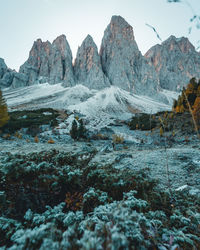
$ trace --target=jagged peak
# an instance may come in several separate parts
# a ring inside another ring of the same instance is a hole
[[[93,46],[91,47],[97,47],[91,35],[88,34],[84,40],[83,41],[81,45],[82,48],[83,46],[86,47],[91,46],[89,47]]]
[[[131,27],[130,23],[129,25],[128,23],[124,18],[119,15],[117,15],[119,16],[115,15],[113,16],[112,17],[110,23],[110,24],[114,24],[122,26],[130,26]]]
[[[83,42],[87,41],[94,42],[94,41],[91,35],[89,33],[84,40]]]
[[[0,62],[1,64],[5,64],[6,66],[6,64],[4,59],[0,57]]]
[[[40,46],[44,47],[51,46],[51,44],[48,40],[44,42],[43,42],[41,38],[38,38],[35,42],[34,40],[33,49],[35,47],[39,47],[37,46],[42,47]]]
[[[162,44],[174,42],[178,42],[177,43],[185,41],[185,42],[189,42],[188,38],[184,37],[177,38],[176,36],[172,35],[171,36],[166,39],[166,40],[162,42]]]
[[[188,38],[184,37],[182,37],[178,38],[173,35],[172,35],[167,39],[161,44],[165,46],[165,45],[170,46],[170,50],[173,50],[176,45],[177,45],[180,50],[184,53],[186,53],[192,50],[195,50],[195,48],[189,40]]]
[[[64,40],[64,42],[67,41],[66,37],[63,33],[62,35],[58,36],[53,42],[52,44],[59,43],[63,42]]]
[[[111,39],[114,39],[119,36],[123,39],[123,38],[129,41],[131,41],[135,40],[132,26],[126,21],[123,17],[114,15],[115,16],[112,16],[111,20],[104,33],[104,37],[111,36]]]

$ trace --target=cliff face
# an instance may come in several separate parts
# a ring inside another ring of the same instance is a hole
[[[78,49],[78,50],[75,62],[74,69],[75,76],[77,83],[83,84],[89,88],[100,89],[110,86],[110,83],[108,79],[104,74],[103,72],[99,54],[98,53],[97,47],[92,38],[89,34],[85,39],[82,44]]]
[[[54,40],[52,44],[49,42],[44,42],[40,39],[34,42],[33,46],[29,54],[29,58],[20,68],[20,73],[28,76],[28,80],[27,85],[31,85],[37,83],[50,82],[48,83],[54,84],[62,81],[65,86],[71,86],[74,84],[72,62],[72,55],[71,50],[65,36],[63,35]]]
[[[12,83],[14,75],[13,76],[14,72],[12,70],[8,69],[7,65],[5,64],[4,59],[0,58],[0,88],[9,87]]]
[[[178,38],[171,36],[160,45],[156,45],[151,48],[145,55],[150,65],[155,67],[155,69],[159,77],[161,86],[163,88],[176,91],[187,85],[189,81],[193,77],[200,78],[200,54],[195,50],[194,46],[190,43],[188,39],[183,37],[182,38]]]
[[[102,67],[105,74],[109,79],[112,85],[114,85],[126,90],[139,94],[142,93],[147,95],[151,95],[156,93],[159,87],[159,81],[156,73],[154,67],[150,66],[139,50],[134,37],[133,29],[122,17],[118,16],[113,16],[110,23],[104,32],[104,36],[102,42],[100,51]]]
[[[61,35],[53,41],[52,45],[52,49],[49,60],[50,68],[50,72],[49,76],[50,80],[49,80],[51,84],[54,84],[59,82],[63,82],[63,85],[67,87],[75,85],[74,84],[74,79],[72,63],[72,53],[69,45],[64,35]]]
[[[194,47],[187,38],[177,38],[172,36],[161,44],[153,46],[143,57],[139,50],[134,36],[133,29],[121,16],[113,16],[104,33],[99,53],[96,45],[89,34],[78,49],[74,65],[72,65],[72,52],[65,36],[62,35],[56,38],[52,43],[48,42],[44,42],[40,39],[34,42],[27,61],[20,67],[19,73],[8,69],[3,60],[4,59],[0,59],[0,86],[7,87],[11,85],[14,88],[41,83],[48,82],[51,84],[61,83],[66,87],[70,87],[80,83],[91,89],[102,89],[112,85],[133,93],[150,96],[160,100],[164,101],[163,97],[159,90],[162,88],[177,91],[187,84],[192,77],[200,78],[200,53],[197,52]]]

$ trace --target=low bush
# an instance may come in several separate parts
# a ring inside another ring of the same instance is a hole
[[[200,234],[199,228],[200,222],[200,198],[185,191],[181,192],[174,192],[172,198],[170,193],[159,189],[156,182],[151,178],[148,168],[137,172],[133,169],[116,169],[114,165],[99,164],[90,162],[96,153],[95,148],[89,147],[76,152],[66,153],[53,150],[45,152],[33,153],[26,155],[12,155],[8,153],[5,157],[0,157],[0,188],[1,192],[0,219],[0,247],[16,249],[116,249],[141,249],[187,249],[198,248],[200,242],[199,238]]]
[[[139,129],[142,130],[150,130],[156,127],[157,123],[154,117],[155,116],[153,116],[149,114],[136,114],[136,116],[132,118],[132,120],[128,123],[130,124],[128,124],[131,130]]]
[[[112,138],[113,143],[118,144],[122,144],[124,141],[124,137],[121,135],[114,134],[113,133]]]
[[[9,112],[9,115],[10,119],[8,122],[2,129],[3,132],[12,133],[14,133],[22,128],[28,128],[30,132],[32,129],[37,128],[41,125],[48,124],[49,124],[53,127],[58,125],[58,122],[56,118],[59,116],[59,112],[53,109],[49,108],[42,108],[44,109],[31,110],[17,111]],[[33,136],[37,135],[34,132]]]

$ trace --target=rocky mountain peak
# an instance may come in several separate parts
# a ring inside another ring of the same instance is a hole
[[[56,48],[60,51],[63,56],[65,55],[67,49],[69,53],[70,49],[70,47],[68,43],[65,35],[61,35],[59,36],[53,41],[52,46]]]
[[[0,58],[0,78],[2,78],[4,74],[7,70],[7,64],[6,66],[5,62],[3,58]]]
[[[127,23],[125,19],[120,16],[112,16],[111,21],[107,28],[112,37],[115,38],[116,36],[120,38],[121,35],[124,39],[133,40],[134,40],[134,38],[133,30],[132,26]]]
[[[190,42],[188,38],[184,37],[178,38],[172,35],[169,38],[163,42],[162,45],[167,47],[169,50],[170,51],[175,50],[179,50],[183,53],[187,53],[192,50],[195,50],[195,48]]]
[[[178,38],[174,36],[170,36],[169,38],[160,45],[156,45],[151,48],[145,55],[150,65],[155,67],[157,73],[160,80],[161,87],[167,89],[176,91],[182,89],[182,87],[187,85],[189,81],[192,77],[200,78],[200,55],[195,49],[188,39],[184,37]]]
[[[52,44],[48,41],[44,42],[43,43],[41,39],[37,39],[34,43],[30,52],[30,56],[35,56],[36,54],[40,55],[42,53],[47,53],[45,54],[50,55],[51,45]]]
[[[84,40],[83,39],[82,45],[86,45],[87,46],[91,45],[92,46],[96,46],[96,45],[91,35],[88,34]]]
[[[50,63],[50,83],[55,84],[53,83],[63,82],[63,85],[67,87],[75,85],[74,84],[74,80],[72,62],[72,53],[69,45],[65,35],[61,35],[54,40],[52,44],[52,52],[49,59]]]
[[[48,41],[44,42],[40,39],[37,39],[34,43],[32,48],[29,54],[29,58],[20,68],[20,73],[26,75],[28,79],[27,85],[31,85],[37,83],[49,82],[49,83],[53,84],[61,82],[66,86],[72,86],[74,81],[73,79],[72,56],[71,50],[68,43],[65,35],[61,35],[54,40],[52,44]]]
[[[85,85],[90,88],[99,89],[101,89],[109,86],[110,85],[109,81],[104,74],[102,68],[100,58],[97,47],[93,39],[90,35],[87,35],[87,36],[84,40],[81,45],[78,49],[76,58],[74,66],[74,71],[75,77],[78,83]]]
[[[104,73],[110,80],[111,84],[121,88],[127,91],[130,91],[139,94],[148,95],[152,95],[156,96],[159,85],[159,81],[156,74],[154,67],[151,67],[146,61],[139,50],[134,38],[133,29],[121,16],[113,16],[110,23],[107,27],[104,33],[100,50],[101,61]]]

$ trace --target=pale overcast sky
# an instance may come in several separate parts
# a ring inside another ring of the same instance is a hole
[[[74,58],[76,55],[77,49],[81,44],[84,38],[90,33],[99,48],[104,31],[110,21],[112,15],[120,15],[125,18],[128,23],[133,27],[135,37],[139,48],[143,54],[152,46],[160,42],[151,28],[147,27],[144,23],[148,23],[156,28],[163,41],[171,35],[178,37],[184,36],[189,37],[190,41],[197,47],[197,41],[200,40],[200,29],[193,28],[191,34],[188,34],[188,30],[191,25],[190,20],[193,14],[192,10],[187,4],[181,3],[167,3],[167,0],[0,0],[0,30],[1,34],[0,41],[0,57],[4,58],[6,63],[10,68],[18,70],[19,66],[23,64],[28,57],[29,52],[35,39],[40,38],[44,41],[49,40],[51,43],[58,35],[65,34],[72,50]],[[200,15],[200,0],[187,0],[193,8],[194,12]]]

